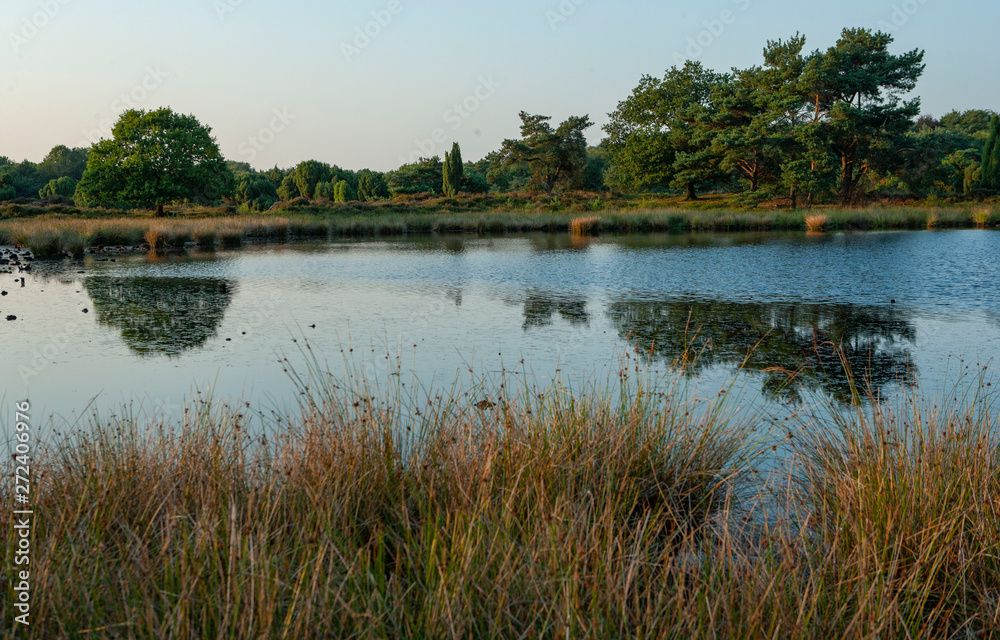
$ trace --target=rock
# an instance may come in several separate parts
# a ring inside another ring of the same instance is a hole
[[[17,320],[17,317],[14,315],[8,315],[6,318],[7,321],[13,321]]]
[[[87,314],[89,313],[89,309],[85,308],[82,311],[82,313]]]

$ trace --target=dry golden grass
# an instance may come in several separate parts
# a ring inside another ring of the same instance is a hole
[[[987,226],[991,219],[992,215],[992,208],[988,206],[982,206],[972,209],[972,222],[978,227],[983,227]]]
[[[570,226],[570,230],[573,235],[582,236],[590,235],[597,232],[600,219],[598,216],[588,216],[586,217],[579,217],[572,219]]]
[[[799,425],[768,436],[752,430],[759,423],[722,401],[689,399],[681,384],[639,385],[623,367],[620,387],[608,394],[481,383],[467,393],[419,395],[395,386],[336,380],[315,372],[301,379],[303,405],[263,429],[253,428],[247,408],[204,401],[190,405],[181,424],[165,424],[126,412],[39,454],[35,469],[35,535],[32,548],[33,626],[16,637],[235,638],[479,638],[988,638],[1000,635],[1000,502],[1000,415],[984,384],[948,403],[904,398],[895,405],[802,414]],[[780,471],[781,462],[761,458],[780,438],[791,455],[790,476],[779,473],[752,498],[747,471],[762,462]],[[13,638],[10,608],[5,608],[0,637]],[[11,509],[0,510],[0,529],[11,531]],[[3,474],[3,496],[14,500],[10,474]]]
[[[940,221],[940,215],[936,212],[932,212],[928,214],[926,226],[929,231],[937,227]]]
[[[810,214],[803,217],[808,230],[809,232],[823,232],[830,220],[830,216],[826,214]]]

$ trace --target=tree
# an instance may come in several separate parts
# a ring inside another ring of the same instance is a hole
[[[729,76],[708,70],[699,62],[688,61],[682,68],[673,67],[661,78],[644,75],[630,97],[620,103],[615,111],[609,114],[610,122],[603,128],[608,135],[610,171],[612,183],[635,190],[683,188],[689,199],[696,199],[698,186],[717,178],[719,158],[711,149],[711,128],[703,126],[713,110],[712,97],[718,87],[730,80]]]
[[[65,176],[60,178],[51,180],[39,192],[39,197],[44,198],[56,195],[71,198],[74,196],[77,184],[76,180],[69,176]]]
[[[4,180],[4,182],[15,190],[15,198],[36,198],[39,191],[47,182],[37,170],[37,165],[26,160],[20,163],[4,165],[0,169],[0,175]]]
[[[521,131],[522,140],[505,139],[501,151],[504,165],[524,163],[530,168],[532,175],[530,186],[536,189],[541,188],[550,193],[558,186],[576,188],[587,166],[587,144],[584,131],[593,125],[588,116],[571,116],[554,130],[549,123],[552,117],[529,114],[522,111],[519,115],[522,122]]]
[[[992,120],[997,114],[989,110],[977,109],[962,111],[954,110],[941,118],[940,122],[941,126],[958,131],[970,136],[980,135],[984,138],[988,136]]]
[[[8,178],[4,175],[0,175],[0,202],[4,202],[12,200],[18,196],[15,188],[10,182]]]
[[[262,174],[254,173],[245,173],[237,177],[234,192],[234,200],[239,204],[244,205],[249,209],[255,211],[268,211],[279,199],[278,193],[272,182]]]
[[[358,198],[362,201],[370,201],[386,199],[391,196],[384,174],[367,169],[364,169],[358,172]]]
[[[442,186],[443,164],[439,156],[434,156],[430,158],[420,158],[417,162],[404,165],[395,171],[389,173],[387,177],[388,186],[393,196],[407,194],[430,193],[436,195],[440,194]]]
[[[357,200],[357,195],[350,183],[346,180],[339,180],[334,186],[334,202],[348,202]]]
[[[299,193],[303,197],[313,200],[315,192],[316,185],[323,182],[329,182],[333,176],[329,165],[315,160],[310,160],[301,163],[293,170],[292,174]]]
[[[280,186],[275,190],[281,200],[286,202],[294,199],[300,196],[299,188],[297,186],[295,177],[291,172],[283,177]]]
[[[983,151],[980,178],[978,184],[979,188],[991,191],[1000,191],[1000,115],[995,115],[991,120],[989,136]]]
[[[207,201],[218,200],[218,195],[225,191],[232,178],[209,127],[202,125],[194,116],[177,114],[167,107],[155,111],[133,110],[125,112],[114,126],[112,139],[100,141],[92,146],[84,174],[77,190],[78,206],[123,206],[150,208],[159,205],[188,200]]]
[[[451,154],[446,152],[443,168],[443,193],[447,196],[451,197],[457,195],[461,190],[463,185],[464,169],[464,165],[458,143],[453,143]]]
[[[807,57],[799,82],[799,90],[806,102],[806,108],[812,115],[811,123],[820,124],[829,149],[839,164],[838,188],[841,204],[851,204],[859,198],[859,184],[871,172],[889,167],[899,161],[899,144],[920,112],[920,98],[901,102],[901,95],[914,89],[925,67],[921,50],[913,50],[897,56],[889,53],[888,48],[893,41],[892,35],[865,29],[845,29],[836,44],[825,52],[817,51]]]
[[[38,171],[41,176],[49,181],[65,177],[71,177],[75,182],[81,179],[86,169],[89,150],[85,148],[75,148],[71,149],[63,145],[55,147],[49,152],[38,166]]]

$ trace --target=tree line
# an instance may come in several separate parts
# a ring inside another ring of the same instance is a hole
[[[452,197],[462,193],[557,192],[567,190],[625,193],[680,193],[693,200],[710,191],[735,194],[735,204],[749,207],[780,198],[792,207],[831,202],[852,206],[874,197],[980,199],[1000,194],[1000,115],[986,109],[954,111],[938,119],[920,113],[920,98],[909,98],[924,70],[922,50],[890,53],[891,35],[864,29],[845,29],[833,47],[808,52],[804,35],[765,43],[761,65],[719,73],[693,60],[671,68],[660,77],[646,75],[609,116],[600,145],[588,146],[585,132],[594,125],[588,116],[572,116],[555,126],[550,117],[521,111],[520,138],[504,140],[499,148],[475,162],[464,161],[458,143],[443,157],[423,158],[392,171],[350,170],[312,159],[290,168],[260,171],[222,156],[208,126],[169,109],[124,112],[109,138],[86,148],[55,147],[40,163],[16,163],[0,155],[0,202],[42,199],[88,207],[150,208],[167,203],[215,204],[228,200],[252,211],[266,211],[279,202],[301,198],[335,202],[374,201],[415,194]]]

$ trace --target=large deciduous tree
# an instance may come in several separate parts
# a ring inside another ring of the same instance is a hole
[[[194,116],[178,114],[166,107],[155,111],[133,110],[125,112],[114,126],[112,139],[102,140],[92,146],[85,171],[76,192],[79,206],[123,206],[149,208],[164,204],[183,201],[214,202],[232,185],[232,176],[208,127],[200,123]]]

